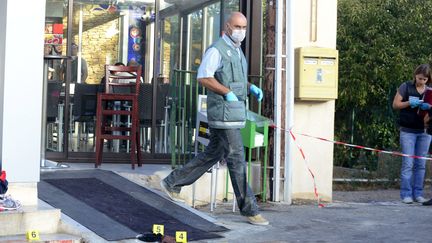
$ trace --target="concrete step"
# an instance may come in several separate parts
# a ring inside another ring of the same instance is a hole
[[[80,238],[80,237],[72,235],[66,234],[40,234],[40,237],[39,235],[40,240],[36,241],[32,241],[34,242],[38,242],[38,243],[42,242],[47,243],[80,243],[84,241]],[[26,243],[30,242],[27,239],[25,233],[24,235],[20,234],[21,235],[4,236],[0,237],[0,242],[3,243]]]
[[[21,235],[25,235],[27,231],[33,230],[37,230],[41,234],[52,234],[58,232],[58,226],[60,221],[61,213],[60,209],[56,209],[33,206],[24,206],[17,211],[6,211],[0,212],[0,236]]]

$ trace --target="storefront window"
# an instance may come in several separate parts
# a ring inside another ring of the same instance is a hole
[[[144,65],[143,56],[145,48],[144,49],[143,33],[145,33],[145,26],[147,19],[143,19],[145,15],[146,6],[142,5],[124,6],[125,5],[81,4],[74,4],[74,10],[73,15],[74,19],[72,29],[73,31],[71,40],[80,47],[78,53],[87,66],[82,66],[81,72],[86,71],[88,76],[79,83],[96,84],[100,83],[104,75],[104,64],[114,64],[118,62],[122,62],[126,65],[131,60],[135,63]]]
[[[44,57],[47,74],[47,116],[46,147],[47,151],[57,153],[66,151],[73,152],[94,152],[94,123],[96,111],[96,95],[99,85],[104,77],[104,65],[121,62],[127,65],[135,65],[140,64],[144,67],[146,63],[144,59],[146,52],[146,39],[152,39],[154,36],[147,36],[146,28],[154,22],[154,0],[130,0],[120,1],[98,0],[75,0],[70,14],[67,0],[47,0],[45,30]],[[115,141],[105,149],[111,152],[128,152],[129,143],[125,142]],[[68,16],[73,16],[68,22]]]
[[[190,39],[189,40],[190,45],[188,45],[188,58],[187,62],[188,66],[188,70],[193,71],[197,71],[199,66],[201,62],[202,52],[202,41],[203,35],[202,16],[203,10],[198,10],[188,15],[188,30]]]
[[[96,109],[94,92],[89,95],[86,88],[99,86],[104,76],[104,64],[126,63],[137,63],[143,65],[143,79],[150,94],[145,102],[150,107],[142,125],[144,132],[142,140],[142,151],[154,154],[166,154],[171,150],[166,140],[169,134],[167,130],[168,118],[167,101],[163,95],[159,96],[159,89],[165,88],[175,80],[183,82],[179,87],[196,86],[196,74],[204,51],[219,38],[222,29],[221,22],[223,14],[239,10],[239,0],[210,1],[182,0],[73,0],[73,7],[68,6],[69,0],[47,0],[46,9],[45,42],[45,62],[47,73],[48,93],[47,124],[47,154],[57,158],[61,156],[75,158],[80,156],[92,158],[94,150],[95,114]],[[115,141],[105,146],[105,151],[116,153],[127,153],[130,145],[126,142]],[[174,77],[174,69],[182,69],[183,75]],[[195,101],[195,92],[182,95]],[[156,102],[156,114],[152,113],[153,102]],[[193,109],[184,113],[194,117]],[[189,129],[195,125],[186,125]],[[158,16],[158,23],[154,22]],[[154,74],[157,78],[153,79]]]
[[[46,7],[46,14],[44,34],[44,70],[46,75],[44,78],[45,100],[45,113],[46,119],[44,123],[44,140],[45,152],[64,152],[64,140],[65,128],[63,123],[65,115],[64,109],[65,105],[64,64],[66,59],[62,57],[66,54],[66,41],[67,11],[67,5],[63,1],[53,0],[47,0]]]
[[[153,6],[147,6],[138,1],[126,3],[122,2],[114,4],[95,4],[82,1],[84,3],[75,3],[73,10],[72,33],[70,40],[75,43],[78,51],[74,53],[74,44],[72,48],[72,55],[77,55],[81,65],[75,65],[72,61],[72,77],[71,82],[76,84],[71,87],[71,98],[74,102],[72,107],[71,126],[69,136],[69,151],[89,152],[94,150],[94,140],[89,138],[95,136],[93,124],[96,107],[95,99],[89,101],[87,93],[94,85],[104,82],[105,64],[113,65],[120,62],[126,65],[144,65],[146,29],[147,24],[152,21],[150,10]],[[123,152],[128,150],[129,146],[128,142],[116,140],[111,144],[106,148],[112,152]],[[115,122],[125,122],[121,120]]]
[[[179,31],[179,19],[178,14],[167,18],[163,20],[163,24],[162,29],[163,27],[162,38],[162,73],[163,77],[168,77],[172,74],[172,70],[178,68],[178,61],[180,48]]]
[[[205,47],[206,48],[212,44],[213,42],[217,40],[220,35],[221,29],[220,22],[221,14],[220,7],[221,9],[221,4],[219,3],[215,3],[205,8],[205,24],[206,34],[203,36],[206,38],[204,43]]]

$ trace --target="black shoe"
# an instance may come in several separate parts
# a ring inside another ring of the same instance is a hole
[[[432,206],[432,199],[431,199],[427,201],[422,203],[422,205],[427,206]]]

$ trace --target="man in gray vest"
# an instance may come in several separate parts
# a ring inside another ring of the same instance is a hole
[[[262,89],[248,83],[247,78],[247,63],[244,55],[240,47],[242,42],[246,35],[247,21],[246,17],[240,12],[233,12],[225,25],[225,34],[211,46],[206,51],[198,71],[198,81],[208,90],[207,101],[207,114],[210,131],[210,141],[205,150],[183,166],[175,170],[161,181],[161,187],[173,201],[184,201],[179,198],[181,187],[192,184],[217,162],[223,159],[227,162],[232,184],[241,214],[246,217],[251,224],[258,225],[268,225],[269,223],[259,212],[255,197],[247,182],[246,175],[246,164],[244,156],[244,149],[240,129],[244,127],[246,118],[246,111],[245,102],[248,90],[260,101],[263,97]]]

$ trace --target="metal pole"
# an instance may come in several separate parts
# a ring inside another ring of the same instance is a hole
[[[286,35],[286,94],[285,127],[286,129],[290,129],[294,124],[294,61],[293,30],[294,0],[286,0],[286,29],[285,27]],[[285,152],[284,175],[284,201],[291,205],[292,201],[292,167],[293,161],[292,157],[293,145],[292,138],[290,135],[288,130],[285,130]]]
[[[154,43],[153,76],[152,87],[153,85],[152,94],[152,104],[151,127],[151,153],[156,153],[155,149],[156,147],[156,128],[156,108],[157,79],[159,74],[160,68],[161,59],[159,54],[160,48],[160,12],[159,14],[160,6],[160,0],[155,0],[155,10],[154,33]],[[148,80],[152,80],[151,78]]]
[[[77,78],[76,82],[79,83],[81,83],[81,77],[82,67],[81,69],[82,62],[81,57],[82,59],[82,40],[83,22],[83,6],[84,5],[80,4],[79,16],[78,41],[78,59],[77,74]]]
[[[69,134],[70,128],[69,124],[71,117],[68,115],[71,107],[69,105],[71,101],[70,92],[70,84],[72,76],[71,70],[72,54],[72,50],[73,34],[72,30],[73,20],[73,10],[74,0],[69,0],[68,2],[67,33],[67,53],[68,59],[66,59],[67,63],[65,83],[65,88],[64,92],[65,94],[64,109],[62,115],[64,121],[62,130],[57,131],[64,135],[61,140],[57,143],[62,147],[62,152],[64,152],[65,157],[68,157],[69,149]]]
[[[280,0],[276,2],[276,46],[275,53],[276,61],[275,69],[276,74],[274,87],[275,87],[274,93],[275,97],[274,110],[275,124],[277,128],[281,128],[281,118],[282,110],[281,112],[282,102],[282,61],[282,46],[283,14],[283,2],[284,1]],[[274,155],[273,188],[273,201],[278,202],[280,201],[280,182],[281,178],[280,174],[280,167],[281,133],[281,129],[275,129],[274,142]]]
[[[47,59],[44,59],[43,82],[43,88],[42,93],[43,91],[42,104],[42,126],[41,133],[42,131],[41,140],[41,156],[40,167],[44,167],[46,166],[45,162],[46,152],[46,128],[47,124],[46,119],[47,93],[47,89],[48,61]],[[1,164],[0,166],[0,173],[1,171]]]

